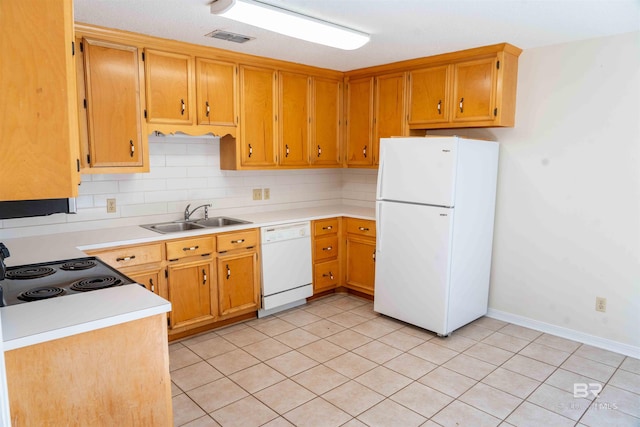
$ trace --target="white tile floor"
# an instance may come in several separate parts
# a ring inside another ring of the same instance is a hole
[[[444,338],[374,313],[371,302],[345,294],[337,294],[310,302],[304,306],[261,319],[256,319],[170,344],[170,356],[175,426],[310,426],[314,427],[353,426],[470,426],[591,426],[640,426],[640,360],[489,318],[482,318]],[[574,397],[574,386],[578,383],[603,385],[599,396]]]

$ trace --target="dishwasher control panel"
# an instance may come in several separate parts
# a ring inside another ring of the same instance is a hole
[[[310,222],[303,222],[284,224],[275,226],[263,227],[261,229],[262,244],[306,237],[310,235]]]

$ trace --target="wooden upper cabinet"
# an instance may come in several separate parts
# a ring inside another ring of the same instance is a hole
[[[409,83],[409,108],[408,125],[417,125],[439,123],[445,123],[449,121],[449,103],[448,88],[450,84],[451,65],[444,65],[410,71],[408,79]]]
[[[350,80],[347,85],[347,128],[346,151],[346,164],[349,166],[371,166],[373,163],[373,134],[372,136],[373,114],[374,77],[366,77],[368,78]]]
[[[237,91],[237,64],[200,58],[196,58],[196,88],[197,122],[200,125],[236,126],[237,120],[236,95]]]
[[[401,72],[399,73],[387,74],[376,77],[374,128],[373,150],[374,162],[376,165],[379,160],[379,142],[380,138],[386,138],[394,136],[404,136],[406,131],[406,73]]]
[[[497,69],[497,59],[495,57],[458,63],[454,65],[453,104],[454,102],[452,121],[465,121],[492,120],[494,115]]]
[[[342,93],[342,82],[313,76],[311,85],[312,91],[311,101],[312,107],[310,131],[310,160],[312,165],[325,167],[330,166],[340,166],[340,141]]]
[[[278,131],[279,139],[279,164],[283,166],[305,166],[309,164],[309,128],[310,116],[309,112],[310,78],[306,75],[280,71],[278,75],[279,97]]]
[[[2,132],[2,166],[0,170],[0,200],[20,200],[77,197],[80,178],[78,167],[79,148],[75,68],[73,56],[73,8],[71,0],[46,1],[32,0],[16,1],[0,1],[0,26],[2,33],[0,44],[2,55],[0,62],[0,90],[2,97],[0,104],[0,128]]]
[[[122,172],[140,172],[149,170],[148,160],[146,131],[143,131],[141,95],[144,86],[142,70],[139,63],[139,53],[136,47],[87,38],[81,40],[84,74],[79,77],[84,79],[84,87],[78,87],[81,94],[84,88],[84,104],[86,108],[86,135],[81,131],[84,172],[93,173],[118,172],[118,168],[126,168]],[[116,168],[107,170],[103,168]]]
[[[272,69],[241,65],[240,70],[240,136],[237,142],[240,146],[241,166],[271,167],[276,165],[276,158],[275,154],[277,97],[276,72]]]
[[[193,57],[186,55],[150,49],[145,49],[146,94],[147,98],[147,119],[148,123],[167,124],[193,124],[192,110],[193,76]]]

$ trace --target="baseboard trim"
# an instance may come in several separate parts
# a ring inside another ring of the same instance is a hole
[[[640,347],[630,345],[607,339],[570,329],[506,312],[489,308],[487,316],[499,320],[547,333],[586,344],[632,357],[640,359]]]

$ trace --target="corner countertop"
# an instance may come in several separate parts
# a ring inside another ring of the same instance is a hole
[[[100,290],[0,308],[3,344],[5,351],[118,324],[170,311],[171,303],[136,284]],[[124,245],[139,244],[274,225],[343,216],[375,220],[375,209],[344,205],[334,205],[309,208],[262,212],[229,216],[245,220],[252,223],[219,228],[207,228],[176,233],[160,234],[137,225],[70,232],[2,240],[12,253],[5,261],[8,266],[12,266],[83,257],[88,256],[84,251]]]

